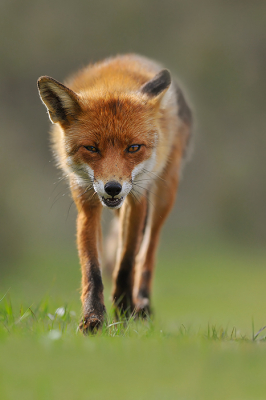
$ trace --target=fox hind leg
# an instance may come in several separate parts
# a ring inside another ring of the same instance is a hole
[[[173,165],[168,167],[168,168],[162,176],[162,180],[157,181],[156,188],[153,188],[154,194],[151,198],[154,205],[149,208],[151,208],[147,226],[141,248],[137,257],[134,290],[134,303],[136,312],[141,316],[145,316],[149,315],[151,311],[150,306],[150,302],[151,288],[154,269],[156,252],[158,245],[161,230],[166,219],[174,204],[179,179],[178,178],[178,165]]]
[[[129,315],[134,311],[133,298],[133,288],[134,276],[135,258],[139,250],[143,236],[143,231],[146,218],[147,208],[147,200],[144,195],[138,202],[131,198],[127,198],[120,212],[120,221],[119,240],[116,264],[113,274],[113,280],[114,286],[112,294],[114,303],[119,312],[123,314]]]
[[[108,235],[105,241],[104,264],[104,270],[106,274],[109,278],[111,277],[115,266],[117,250],[118,246],[119,228],[119,217],[118,219],[119,214],[117,213],[113,218],[110,223]],[[120,210],[115,210],[118,211]]]

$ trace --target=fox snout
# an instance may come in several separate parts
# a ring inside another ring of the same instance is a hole
[[[115,181],[110,181],[112,182],[107,182],[104,187],[106,193],[111,196],[113,197],[117,195],[121,192],[122,188],[121,184],[119,182]]]
[[[118,208],[122,203],[124,198],[122,196],[114,198],[117,196],[121,193],[122,189],[122,187],[120,183],[116,181],[109,181],[104,185],[104,189],[106,193],[110,196],[113,196],[110,198],[102,197],[102,200],[103,204],[111,208]]]
[[[98,179],[94,179],[93,186],[96,193],[97,193],[102,205],[106,206],[110,208],[120,208],[126,197],[129,193],[132,188],[132,184],[126,180],[120,183],[120,182],[113,180],[103,181]]]

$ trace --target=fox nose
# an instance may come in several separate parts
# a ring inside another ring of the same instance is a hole
[[[113,197],[117,195],[121,192],[122,188],[122,187],[119,182],[113,181],[112,181],[105,184],[104,188],[107,194]]]

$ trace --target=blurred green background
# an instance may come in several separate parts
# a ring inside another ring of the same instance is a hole
[[[247,287],[255,264],[262,267],[265,261],[263,248],[266,237],[265,133],[266,63],[266,1],[151,0],[69,1],[0,0],[1,35],[0,44],[0,97],[1,131],[0,162],[1,171],[0,210],[1,215],[0,236],[0,254],[1,294],[10,288],[12,296],[25,299],[44,295],[53,287],[66,300],[73,296],[77,301],[80,276],[75,243],[75,210],[66,184],[58,182],[62,174],[56,170],[49,146],[48,132],[50,124],[45,109],[38,96],[36,85],[37,78],[42,75],[49,75],[60,81],[86,64],[117,53],[135,52],[160,61],[178,78],[186,92],[195,114],[194,153],[186,167],[175,208],[164,229],[157,276],[170,276],[163,289],[167,291],[173,268],[177,277],[189,269],[196,272],[186,277],[187,285],[197,276],[210,276],[221,260],[234,271],[235,262],[243,267],[239,274],[247,274]],[[254,255],[253,262],[242,262],[246,254]],[[171,262],[163,266],[165,253],[171,256]],[[219,272],[213,277],[213,284],[219,285]],[[253,289],[259,284],[261,275],[258,273]],[[187,263],[186,254],[194,255]],[[248,287],[248,292],[252,294],[252,288]]]

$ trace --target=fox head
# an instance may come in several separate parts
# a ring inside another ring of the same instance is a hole
[[[103,205],[112,208],[120,208],[129,192],[136,197],[142,193],[153,176],[149,175],[156,163],[156,149],[159,138],[159,126],[161,102],[171,83],[171,78],[168,70],[162,70],[149,81],[140,86],[138,91],[113,91],[91,88],[76,92],[48,76],[39,77],[38,86],[40,96],[47,109],[51,122],[59,125],[61,132],[61,141],[60,145],[61,163],[74,178],[77,184],[87,190],[94,189]]]

